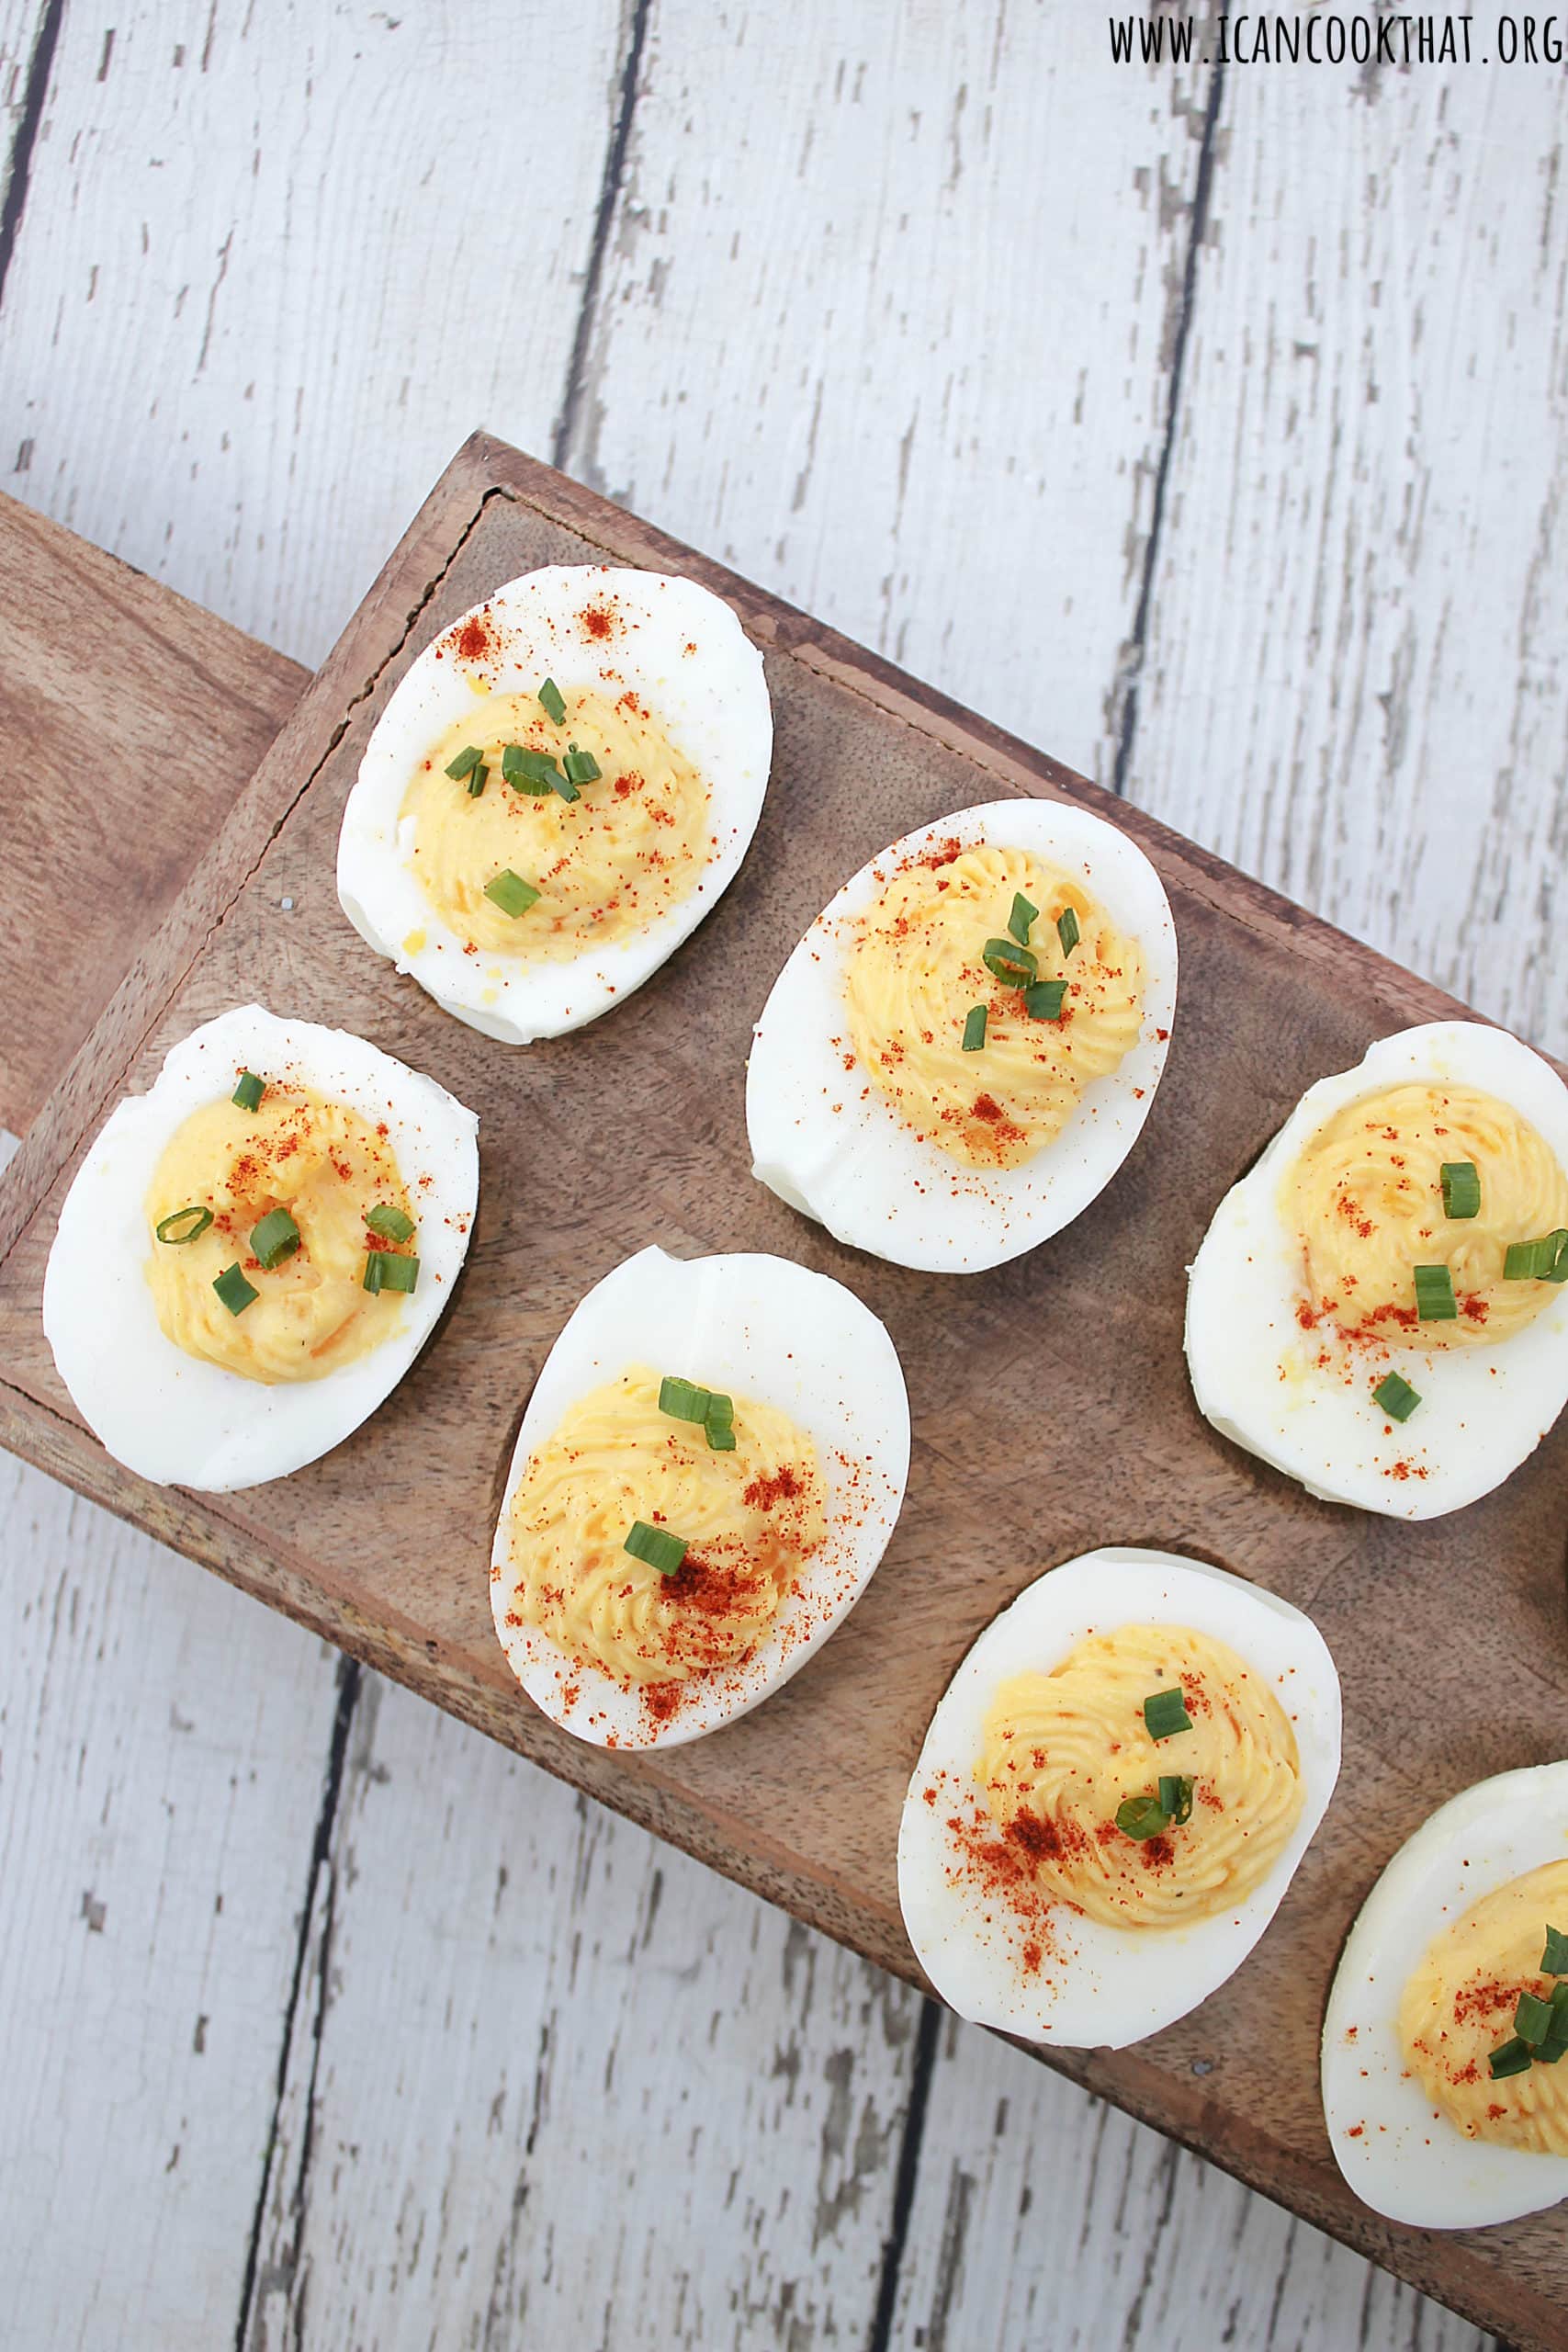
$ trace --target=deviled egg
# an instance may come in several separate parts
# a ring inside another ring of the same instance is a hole
[[[1047,2045],[1121,2047],[1157,2031],[1194,2007],[1233,1974],[1267,1928],[1329,1803],[1341,1757],[1339,1679],[1323,1637],[1302,1611],[1227,1572],[1167,1553],[1111,1547],[1043,1574],[978,1637],[937,1707],[906,1797],[898,1843],[899,1900],[914,1951],[937,1991],[961,2016]]]
[[[1529,1456],[1568,1402],[1568,1090],[1547,1061],[1505,1032],[1478,1023],[1420,1025],[1376,1042],[1357,1068],[1314,1084],[1252,1169],[1222,1201],[1190,1273],[1185,1352],[1199,1408],[1219,1430],[1325,1498],[1414,1521],[1452,1511],[1495,1488]]]
[[[748,1074],[747,1117],[756,1178],[842,1240],[907,1266],[972,1272],[999,1264],[1046,1239],[1081,1212],[1110,1182],[1139,1135],[1163,1070],[1175,1002],[1178,950],[1170,910],[1155,867],[1125,833],[1070,803],[1021,797],[967,808],[903,838],[852,876],[813,925],[780,972],[755,1031]]]
[[[762,662],[728,605],[690,579],[594,565],[546,568],[509,582],[450,626],[410,664],[373,731],[344,813],[336,867],[340,903],[359,933],[457,1018],[507,1044],[555,1035],[589,1021],[638,987],[692,932],[733,878],[754,833],[766,791],[773,736]]]
[[[910,1420],[898,1356],[882,1322],[841,1284],[773,1256],[736,1253],[682,1262],[652,1247],[626,1261],[584,1296],[549,1352],[522,1421],[494,1540],[490,1585],[497,1633],[517,1679],[544,1712],[575,1736],[603,1747],[648,1747],[685,1743],[747,1712],[801,1667],[863,1591],[895,1529],[908,1476]]]
[[[288,1474],[342,1442],[383,1402],[413,1362],[449,1297],[466,1253],[478,1195],[477,1117],[434,1083],[358,1037],[251,1006],[236,1008],[200,1026],[170,1050],[149,1091],[120,1102],[84,1157],[62,1204],[43,1283],[42,1319],[58,1370],[79,1411],[115,1458],[146,1479],[217,1493]]]
[[[1568,2196],[1568,1760],[1506,1772],[1475,1785],[1441,1806],[1394,1855],[1368,1897],[1349,1937],[1331,1991],[1322,2040],[1322,2090],[1326,2124],[1339,2170],[1363,2202],[1395,2221],[1432,2229],[1485,2226],[1535,2211]]]

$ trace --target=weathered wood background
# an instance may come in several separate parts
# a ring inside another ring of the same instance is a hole
[[[0,484],[306,662],[319,658],[441,462],[480,418],[891,654],[1561,1052],[1568,1021],[1551,966],[1568,821],[1564,632],[1563,82],[1545,69],[1112,68],[1098,11],[941,0],[715,9],[693,0],[363,6],[0,0]],[[1474,2346],[1475,2334],[1205,2168],[351,1666],[28,1472],[1,1471],[0,1703],[0,2253],[19,2345],[669,2345]]]

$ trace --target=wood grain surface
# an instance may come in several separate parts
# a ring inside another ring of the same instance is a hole
[[[0,1128],[28,1125],[146,939],[166,912],[300,694],[305,672],[40,515],[0,496],[6,572],[0,608],[0,774],[4,778],[5,926],[0,926],[0,1001],[18,1008],[43,993],[33,1018],[8,1020],[0,1057]],[[42,944],[67,937],[78,943],[70,956],[49,956]]]
[[[902,1273],[841,1251],[749,1182],[739,1081],[750,1023],[785,950],[844,873],[897,831],[988,791],[1092,789],[714,567],[681,560],[729,594],[767,656],[780,729],[774,787],[751,860],[704,931],[631,1003],[585,1034],[519,1058],[460,1031],[344,935],[330,882],[337,815],[368,725],[412,652],[472,597],[528,564],[603,549],[644,562],[680,559],[655,533],[492,444],[475,444],[448,473],[252,788],[245,839],[221,843],[4,1180],[19,1236],[0,1279],[7,1440],[452,1708],[903,1973],[912,1973],[891,1885],[897,1804],[931,1703],[974,1633],[1036,1566],[1104,1540],[1159,1541],[1221,1559],[1309,1606],[1341,1657],[1349,1721],[1343,1792],[1271,1935],[1226,1992],[1156,2043],[1069,2068],[1520,2342],[1548,2344],[1562,2276],[1549,2221],[1450,2242],[1385,2229],[1348,2199],[1324,2149],[1312,2056],[1322,1995],[1346,1921],[1384,1856],[1441,1792],[1553,1748],[1562,1687],[1537,1673],[1506,1723],[1482,1703],[1474,1676],[1458,1677],[1440,1754],[1424,1724],[1402,1719],[1401,1627],[1435,1580],[1512,1656],[1561,1649],[1561,1442],[1458,1525],[1370,1527],[1311,1502],[1213,1440],[1192,1413],[1179,1361],[1180,1273],[1212,1204],[1313,1074],[1352,1059],[1370,1035],[1438,1008],[1438,995],[1125,810],[1163,870],[1183,942],[1184,988],[1169,1074],[1143,1141],[1120,1180],[1057,1249],[961,1286]],[[523,1397],[547,1342],[584,1283],[650,1238],[680,1249],[771,1246],[847,1276],[889,1322],[910,1373],[918,1459],[905,1521],[877,1583],[822,1659],[750,1722],[671,1758],[604,1758],[555,1735],[512,1689],[490,1635],[482,1567],[497,1485]],[[258,970],[276,1008],[342,1020],[435,1074],[480,1110],[487,1188],[468,1273],[445,1325],[389,1413],[299,1480],[219,1505],[136,1487],[77,1432],[36,1330],[36,1292],[60,1171],[109,1100],[195,1021],[250,992]],[[1122,1432],[1117,1449],[1088,1464],[1052,1430],[1006,1429],[969,1373],[941,1411],[957,1351],[1020,1349],[1043,1322],[1098,1339],[1077,1357],[1076,1422]],[[626,1191],[566,1202],[547,1231],[525,1210],[531,1168],[585,1164],[604,1099],[643,1100],[653,1068],[661,1075],[646,1163]],[[444,1476],[411,1481],[394,1557],[363,1492],[400,1463],[411,1431]],[[1263,2016],[1292,2018],[1277,2066],[1261,2058]],[[736,1073],[729,1099],[710,1082],[717,1060]]]

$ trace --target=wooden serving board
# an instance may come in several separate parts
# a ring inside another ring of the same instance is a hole
[[[1180,1351],[1185,1270],[1214,1204],[1314,1078],[1350,1064],[1376,1034],[1456,1011],[1451,1001],[883,662],[540,465],[482,435],[460,451],[51,1096],[0,1188],[0,1441],[480,1728],[903,1976],[919,1980],[897,1916],[894,1854],[900,1800],[934,1703],[976,1633],[1042,1566],[1105,1543],[1160,1545],[1218,1561],[1311,1611],[1339,1661],[1346,1703],[1345,1770],[1333,1807],[1270,1932],[1233,1981],[1183,2023],[1136,2049],[1050,2061],[1520,2346],[1560,2346],[1568,2280],[1561,2213],[1452,2237],[1392,2228],[1356,2204],[1331,2163],[1317,2098],[1316,2043],[1327,1985],[1348,1924],[1387,1856],[1438,1801],[1483,1775],[1568,1747],[1563,1491],[1567,1425],[1497,1494],[1455,1519],[1413,1527],[1321,1505],[1213,1435],[1193,1408]],[[916,1439],[899,1532],[864,1600],[817,1659],[756,1714],[694,1747],[639,1758],[586,1748],[550,1726],[513,1684],[490,1626],[489,1537],[523,1403],[557,1329],[588,1284],[649,1241],[682,1253],[762,1248],[844,1279],[888,1323],[907,1369]],[[220,1499],[147,1487],[118,1468],[81,1427],[53,1372],[38,1310],[56,1205],[80,1149],[115,1101],[198,1022],[247,999],[355,1030],[434,1076],[480,1114],[481,1200],[471,1255],[442,1327],[393,1401],[335,1454],[278,1485]],[[1014,791],[1071,797],[1114,817],[1154,857],[1176,911],[1183,978],[1168,1070],[1142,1140],[1105,1195],[1056,1242],[992,1274],[921,1276],[846,1250],[751,1181],[742,1110],[749,1030],[788,950],[845,876],[897,834],[970,802]],[[690,572],[730,600],[765,656],[778,728],[773,780],[755,844],[737,882],[694,937],[628,1002],[575,1036],[513,1051],[461,1027],[359,943],[336,907],[333,865],[340,813],[369,729],[415,651],[501,581],[542,563],[600,559]],[[254,684],[250,708],[275,710],[282,676]],[[39,987],[56,960],[47,932],[35,944]]]

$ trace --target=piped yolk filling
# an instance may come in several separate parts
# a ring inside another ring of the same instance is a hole
[[[1562,1291],[1547,1282],[1503,1276],[1507,1247],[1568,1226],[1568,1177],[1540,1134],[1509,1104],[1472,1089],[1411,1083],[1348,1104],[1317,1131],[1283,1180],[1280,1203],[1285,1223],[1302,1238],[1305,1312],[1328,1317],[1348,1337],[1441,1349],[1498,1343],[1526,1327]],[[1414,1269],[1418,1265],[1448,1268],[1458,1312],[1450,1320],[1422,1319],[1418,1315]],[[1467,1161],[1479,1171],[1480,1213],[1457,1219],[1445,1213],[1441,1167]]]
[[[933,852],[893,878],[852,925],[846,958],[845,989],[852,1049],[876,1086],[919,1137],[972,1168],[1011,1168],[1029,1160],[1063,1131],[1090,1081],[1114,1069],[1139,1038],[1144,976],[1142,953],[1078,880],[1025,852],[988,847]],[[1022,989],[1003,983],[983,959],[988,940],[1006,939],[1017,895],[1037,909],[1025,943],[1037,980],[1066,982],[1056,1016],[1032,1017]],[[986,1012],[984,1045],[964,1050],[966,1021],[982,1005]],[[1076,944],[1064,948],[1057,919],[1070,911],[1079,930]]]
[[[193,1111],[165,1145],[145,1202],[150,1250],[145,1271],[164,1335],[186,1353],[264,1385],[319,1379],[369,1353],[401,1327],[405,1316],[395,1294],[369,1295],[363,1285],[367,1254],[388,1245],[366,1227],[366,1215],[379,1205],[418,1220],[387,1132],[352,1108],[300,1086],[272,1082],[254,1112],[224,1099]],[[262,1219],[281,1207],[299,1228],[299,1247],[276,1268],[264,1269],[252,1248],[250,1235]],[[159,1241],[157,1224],[186,1207],[210,1210],[212,1222],[189,1241]],[[236,1263],[257,1296],[236,1315],[213,1288],[216,1280]]]
[[[826,1491],[813,1440],[779,1409],[742,1397],[734,1398],[734,1451],[712,1451],[702,1430],[660,1411],[658,1374],[637,1366],[579,1400],[528,1463],[513,1498],[507,1526],[511,1623],[536,1626],[571,1656],[629,1685],[677,1684],[730,1664],[755,1648],[827,1535]],[[689,1547],[678,1569],[669,1577],[625,1550],[626,1536],[637,1522],[670,1531]]]
[[[1539,1973],[1548,1924],[1568,1928],[1568,1857],[1513,1879],[1482,1897],[1436,1938],[1403,1992],[1397,2029],[1405,2064],[1435,2108],[1467,2137],[1540,2154],[1568,2156],[1568,2059],[1494,2079],[1488,2055],[1509,2038],[1521,1992],[1549,1999],[1556,1981]]]
[[[1262,1883],[1286,1847],[1302,1812],[1303,1791],[1295,1735],[1275,1692],[1226,1645],[1193,1629],[1130,1623],[1081,1641],[1052,1671],[1024,1673],[998,1687],[986,1719],[976,1777],[989,1812],[1012,1848],[1031,1864],[1043,1893],[1111,1928],[1164,1928],[1214,1916],[1243,1901]],[[1116,1825],[1125,1802],[1152,1796],[1165,1775],[1191,1781],[1191,1815],[1156,1836],[1134,1839]],[[1145,1721],[1145,1700],[1174,1686],[1181,1690],[1191,1727],[1156,1741]]]
[[[614,701],[590,690],[564,694],[565,719],[557,725],[534,694],[476,695],[473,708],[433,747],[406,787],[399,832],[425,899],[449,930],[476,951],[518,962],[561,962],[648,927],[689,897],[714,853],[710,793],[696,770],[630,690]],[[549,787],[533,793],[518,789],[502,774],[507,746],[547,756],[559,772],[572,745],[592,755],[602,774],[579,785],[571,801]],[[487,886],[509,873],[539,895],[518,914],[487,894]],[[477,795],[446,769],[476,749],[483,755],[484,786]]]

